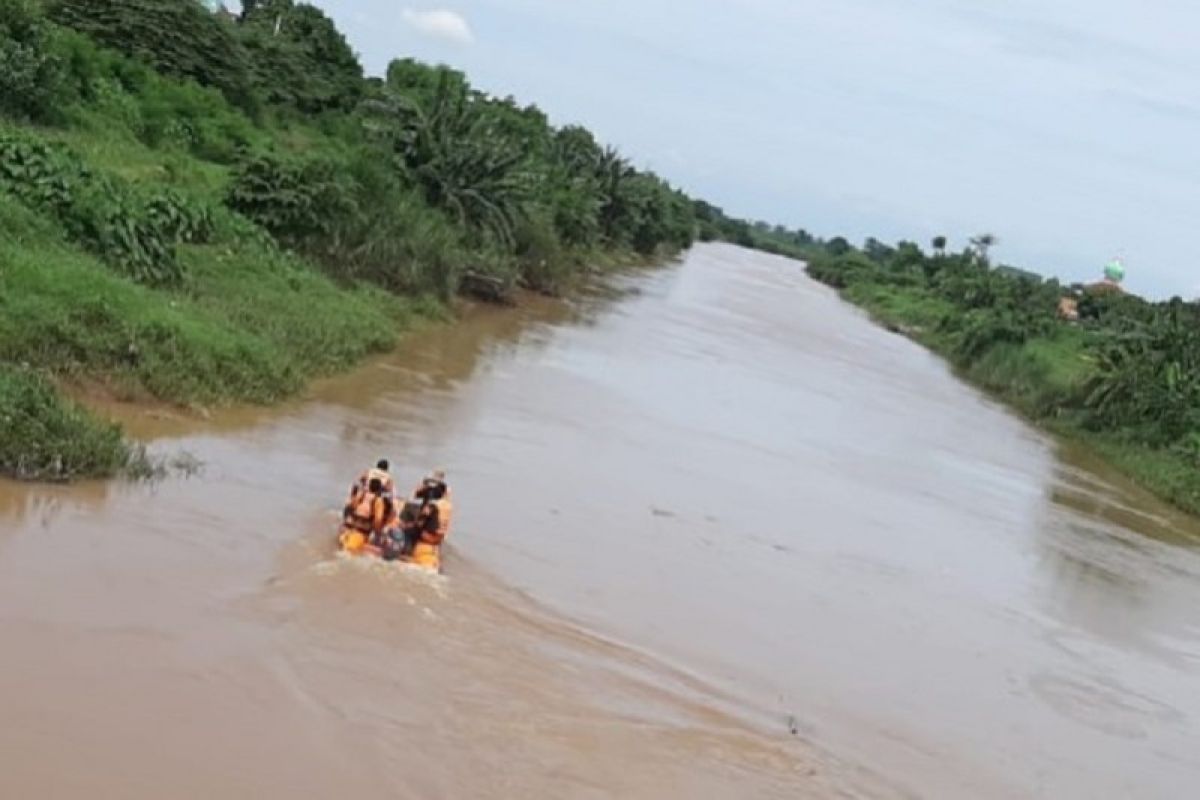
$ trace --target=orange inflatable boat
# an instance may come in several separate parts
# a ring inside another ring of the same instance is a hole
[[[338,546],[340,551],[353,556],[374,557],[384,560],[413,565],[434,573],[442,572],[441,555],[441,546],[418,540],[412,547],[411,552],[400,553],[399,545],[385,547],[370,541],[366,534],[345,524],[339,531]],[[406,514],[402,519],[413,519]]]
[[[368,541],[367,537],[360,531],[348,527],[341,530],[338,537],[338,544],[341,551],[351,556],[374,557],[383,560],[413,565],[431,572],[438,573],[442,572],[440,546],[417,541],[410,554],[391,556],[381,547]]]

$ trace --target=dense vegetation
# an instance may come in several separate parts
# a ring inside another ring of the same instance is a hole
[[[1085,439],[1142,484],[1185,509],[1200,514],[1200,304],[1178,300],[1152,303],[1104,284],[1064,286],[1025,271],[991,264],[987,253],[994,240],[983,235],[962,253],[946,253],[944,238],[935,239],[932,255],[910,242],[891,247],[873,240],[856,249],[843,240],[811,244],[809,273],[871,312],[877,319],[944,354],[963,375],[1056,430]],[[1066,296],[1077,302],[1078,320],[1069,321],[1058,314],[1059,301]]]
[[[701,239],[726,239],[785,253],[795,237],[736,220],[641,170],[579,126],[555,127],[537,107],[483,94],[459,71],[397,58],[382,77],[366,77],[347,41],[318,6],[287,0],[249,0],[240,15],[213,13],[198,0],[0,0],[0,358],[7,366],[0,374],[0,474],[62,477],[111,474],[133,458],[119,436],[55,394],[60,386],[101,384],[123,394],[182,404],[274,400],[296,391],[313,375],[344,368],[368,353],[387,348],[413,312],[440,313],[441,303],[466,290],[505,299],[516,286],[556,293],[596,265],[666,257]]]
[[[124,443],[118,426],[98,423],[77,406],[62,399],[40,376],[0,365],[0,470],[4,474],[26,479],[57,480],[80,474],[106,474],[140,465],[141,459]]]

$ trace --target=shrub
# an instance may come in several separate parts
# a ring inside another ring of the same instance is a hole
[[[86,182],[74,192],[74,198],[64,222],[72,237],[94,251],[109,264],[119,269],[135,281],[151,285],[178,284],[182,278],[182,270],[176,258],[172,240],[157,226],[144,205],[133,195],[109,179],[99,178]]]
[[[244,2],[242,23],[237,30],[247,51],[256,88],[269,102],[297,110],[307,115],[317,114],[334,109],[348,111],[357,104],[363,89],[363,72],[357,58],[344,37],[325,13],[311,4],[277,0],[269,3]]]
[[[137,97],[140,115],[139,137],[152,147],[173,144],[203,159],[224,164],[232,164],[250,147],[257,137],[250,121],[230,107],[219,93],[191,82],[183,83],[155,79]]]
[[[173,193],[163,193],[144,200],[119,180],[92,172],[65,148],[47,143],[31,135],[0,134],[0,190],[5,190],[24,202],[56,216],[70,238],[98,254],[104,260],[138,282],[154,285],[178,284],[184,275],[173,246],[178,242],[203,241],[213,230],[209,211]]]
[[[44,18],[41,7],[35,0],[0,0],[0,113],[17,118],[41,121],[51,117],[62,82],[61,63],[52,51],[52,38],[49,24]]]
[[[173,191],[168,190],[151,198],[144,208],[151,224],[172,241],[183,243],[196,244],[207,242],[214,232],[213,216],[209,208]]]
[[[201,3],[188,0],[54,0],[50,14],[56,22],[80,32],[107,46],[130,54],[163,73],[196,80],[200,84],[218,89],[234,104],[252,113],[257,112],[257,103],[253,92],[247,55],[231,26],[206,10]]]
[[[227,195],[226,204],[265,228],[283,244],[302,249],[313,249],[328,244],[334,230],[355,213],[352,186],[339,177],[338,170],[331,162],[319,159],[302,160],[285,158],[274,154],[261,154],[244,159],[238,164]]]
[[[524,284],[533,289],[549,293],[556,293],[562,289],[570,271],[571,264],[557,233],[553,222],[546,214],[532,214],[518,222],[515,235],[515,243],[521,279]]]
[[[263,153],[245,159],[238,165],[226,198],[226,206],[266,229],[280,244],[315,258],[334,276],[351,280],[365,280],[395,292],[433,292],[444,298],[456,292],[458,275],[465,260],[461,231],[445,215],[430,207],[415,190],[403,186],[389,167],[370,149],[350,153],[343,161],[320,158],[298,159]]]
[[[47,382],[28,370],[0,367],[0,474],[20,479],[65,480],[76,477],[94,477],[109,476],[130,466],[134,456],[117,426],[98,421],[74,404],[61,398]]]
[[[78,103],[72,110],[86,126],[109,128],[116,124],[153,148],[177,147],[201,158],[219,163],[231,163],[264,136],[245,114],[231,105],[219,91],[190,80],[180,80],[160,75],[144,64],[100,45],[76,31],[62,30],[57,38],[57,49],[64,66],[66,94]]]

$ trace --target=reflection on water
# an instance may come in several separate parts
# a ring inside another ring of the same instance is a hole
[[[1200,527],[1131,487],[1083,451],[1051,440],[956,380],[941,362],[907,340],[877,328],[790,262],[725,246],[703,246],[682,264],[618,277],[568,303],[533,297],[519,309],[473,308],[461,324],[420,330],[402,348],[279,409],[233,409],[206,421],[159,416],[130,423],[158,449],[186,448],[206,464],[194,480],[42,488],[0,484],[0,709],[0,797],[679,797],[1184,798],[1200,783],[1200,697],[1193,680],[1200,665]],[[435,464],[449,468],[459,511],[443,577],[431,580],[381,565],[332,557],[332,531],[347,481],[379,456],[391,457],[401,487]]]
[[[1061,493],[1063,505],[1075,504],[1075,508],[1084,513],[1101,517],[1117,525],[1165,543],[1183,545],[1192,550],[1200,544],[1200,520],[1155,500],[1149,492],[1139,487],[1084,446],[1067,442],[1061,448],[1063,468],[1060,484],[1055,490]]]
[[[22,483],[0,479],[0,546],[3,546],[3,532],[15,531],[24,526],[51,529],[59,518],[65,513],[85,515],[104,506],[114,494],[121,491],[121,484],[110,482],[87,481],[69,487]]]
[[[1194,612],[1195,588],[1200,579],[1200,553],[1193,547],[1197,541],[1195,521],[1159,506],[1137,508],[1135,499],[1146,502],[1146,495],[1132,487],[1124,498],[1074,464],[1065,463],[1057,472],[1058,480],[1048,493],[1049,505],[1037,540],[1045,573],[1041,586],[1045,607],[1058,618],[1090,633],[1107,646],[1133,648],[1180,669],[1198,662],[1195,645],[1200,628]],[[1076,448],[1064,448],[1064,456],[1076,456]],[[1190,644],[1180,647],[1179,640],[1190,640]]]

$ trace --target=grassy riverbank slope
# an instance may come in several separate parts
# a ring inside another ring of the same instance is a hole
[[[595,265],[665,258],[701,239],[738,239],[778,248],[772,229],[734,220],[633,165],[579,126],[555,127],[539,109],[477,92],[459,71],[396,59],[382,78],[368,77],[332,21],[315,6],[284,0],[245,3],[242,15],[212,14],[197,0],[0,0],[0,264],[0,475],[55,479],[116,474],[136,460],[135,452],[114,429],[64,398],[57,388],[69,383],[100,383],[122,395],[184,405],[274,401],[294,393],[313,377],[349,367],[370,353],[388,349],[414,317],[444,314],[449,300],[462,291],[504,300],[515,286],[560,293]]]
[[[1156,304],[1103,287],[1066,287],[1019,270],[992,266],[977,252],[926,254],[914,244],[904,242],[894,248],[874,244],[869,254],[841,243],[834,247],[812,247],[809,255],[809,275],[840,290],[843,297],[867,310],[877,321],[916,340],[945,357],[963,377],[1005,401],[1049,430],[1084,441],[1141,485],[1188,512],[1200,514],[1200,306],[1178,300]],[[1069,294],[1077,299],[1080,319],[1075,323],[1058,319],[1058,301]]]

